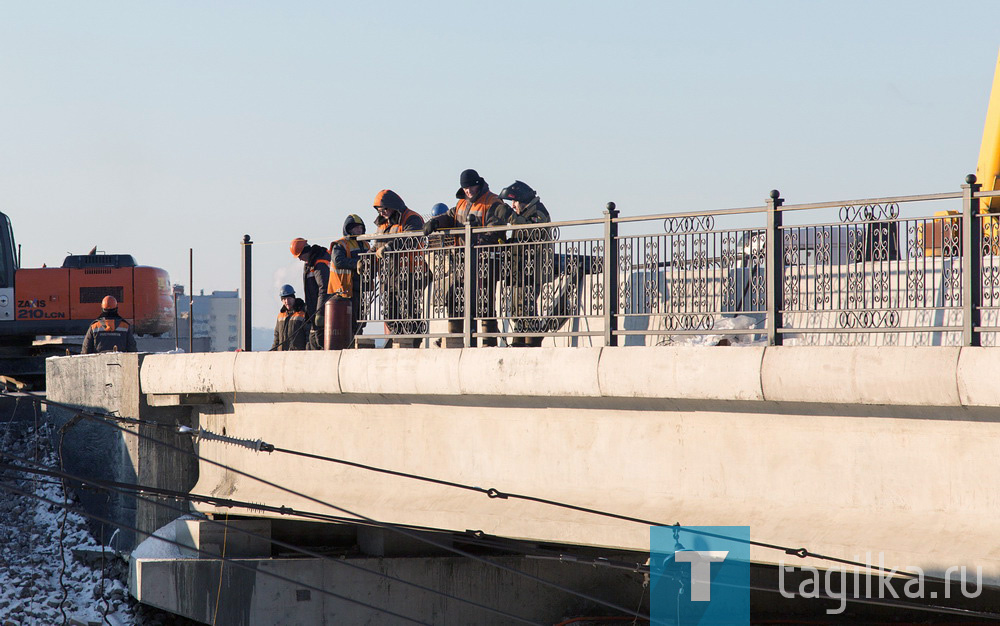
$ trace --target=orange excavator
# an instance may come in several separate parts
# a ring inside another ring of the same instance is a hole
[[[133,257],[127,254],[104,254],[68,255],[61,267],[21,268],[10,219],[0,212],[0,377],[37,386],[44,378],[44,357],[65,353],[68,346],[77,353],[80,346],[38,344],[35,340],[38,335],[58,336],[83,335],[92,321],[101,314],[101,300],[109,294],[119,301],[119,314],[130,322],[138,335],[160,335],[174,327],[174,304],[169,274],[163,269],[137,265]]]

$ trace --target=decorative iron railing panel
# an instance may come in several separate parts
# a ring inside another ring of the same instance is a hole
[[[682,341],[693,336],[763,342],[767,318],[779,320],[773,336],[782,343],[820,345],[992,345],[1000,328],[1000,225],[996,216],[978,214],[977,187],[966,185],[961,193],[804,205],[783,205],[780,200],[758,208],[621,218],[613,208],[602,219],[504,228],[451,230],[424,237],[421,233],[367,238],[385,250],[364,255],[359,265],[359,289],[366,336],[420,339],[428,345],[522,344],[543,341],[554,345],[659,344]],[[777,274],[766,271],[770,258],[776,259]],[[769,279],[776,288],[773,303],[768,298]],[[781,212],[777,219],[767,218],[769,212]]]

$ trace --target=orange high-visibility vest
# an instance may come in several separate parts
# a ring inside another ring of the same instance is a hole
[[[401,270],[411,272],[422,271],[426,271],[427,266],[423,259],[423,253],[418,251],[415,251],[397,255],[397,259]],[[377,229],[380,234],[388,233],[391,234],[417,231],[405,231],[404,228],[406,223],[414,216],[419,217],[422,225],[423,219],[418,214],[409,209],[400,212],[400,216],[398,222],[394,224],[384,224]],[[418,248],[422,249],[424,246],[422,240],[418,240]]]
[[[476,214],[479,219],[479,226],[487,226],[486,220],[489,209],[495,205],[500,200],[498,196],[492,192],[488,192],[483,194],[473,202],[465,198],[459,199],[455,208],[455,215],[457,223],[464,224],[468,223],[470,214]]]
[[[352,256],[355,249],[366,253],[370,248],[369,242],[359,242],[355,239],[346,237],[332,243],[329,250],[331,258],[331,268],[330,279],[328,283],[327,293],[342,298],[352,298],[354,294],[353,273],[349,268],[340,268],[335,264],[334,247],[339,245],[346,250],[348,257]]]

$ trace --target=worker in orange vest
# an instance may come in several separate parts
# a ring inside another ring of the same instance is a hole
[[[510,210],[498,196],[491,192],[486,181],[474,169],[467,169],[460,174],[460,187],[456,193],[457,205],[444,214],[429,220],[422,230],[427,237],[439,228],[450,228],[470,224],[474,227],[503,225]],[[495,248],[483,248],[477,251],[476,262],[478,266],[474,291],[475,317],[481,318],[481,330],[485,333],[498,333],[498,324],[495,307],[496,287],[500,272],[500,258],[503,251]],[[449,333],[459,333],[463,332],[464,301],[459,295],[463,289],[462,277],[456,274],[451,282],[447,299],[449,311]],[[501,243],[506,240],[504,231],[476,234],[472,245],[479,246]],[[497,336],[482,339],[483,346],[497,346]],[[449,348],[461,346],[461,341],[450,337],[446,344]]]
[[[365,324],[361,319],[361,310],[362,284],[371,285],[373,272],[367,270],[364,279],[360,276],[359,265],[363,253],[370,251],[370,244],[366,241],[358,241],[357,237],[365,234],[366,230],[362,217],[351,213],[345,220],[343,228],[344,237],[331,243],[329,251],[332,265],[327,292],[331,297],[351,300],[353,335],[361,334]]]
[[[323,318],[330,273],[330,255],[326,249],[317,245],[310,245],[304,238],[295,238],[290,245],[290,250],[293,256],[304,262],[303,274],[304,298],[307,322],[311,324],[307,344],[307,350],[323,350],[323,343],[324,323]]]
[[[382,241],[376,244],[375,255],[380,260],[379,273],[382,289],[382,307],[387,329],[390,334],[421,334],[427,332],[427,325],[423,317],[423,292],[428,279],[427,268],[423,258],[422,245],[419,236]],[[379,234],[405,233],[409,232],[420,233],[425,223],[421,216],[407,207],[400,196],[389,189],[378,192],[372,204],[380,216],[375,221]],[[400,347],[418,347],[419,339],[394,338],[392,342]]]
[[[101,304],[102,308],[102,315],[95,320],[89,327],[85,336],[81,352],[83,354],[90,354],[104,352],[137,352],[137,346],[135,336],[130,324],[119,315],[117,299],[109,295],[104,297]]]

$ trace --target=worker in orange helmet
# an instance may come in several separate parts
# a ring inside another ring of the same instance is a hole
[[[130,324],[118,314],[118,300],[114,297],[109,295],[104,297],[101,304],[102,308],[102,315],[91,324],[86,333],[82,349],[82,354],[90,354],[104,352],[137,352],[137,346],[135,336]]]
[[[307,322],[311,323],[307,345],[308,350],[322,350],[324,346],[323,338],[324,330],[324,322],[323,318],[330,273],[330,255],[324,247],[316,245],[310,245],[304,238],[296,238],[291,241],[290,250],[293,256],[304,262],[303,275],[303,299],[305,303]]]

